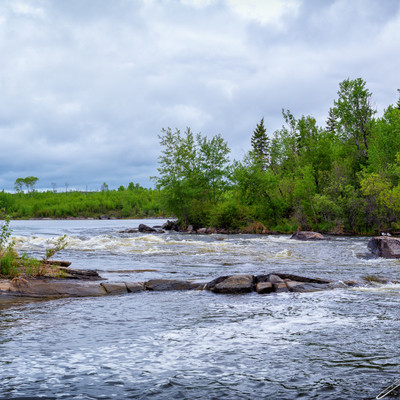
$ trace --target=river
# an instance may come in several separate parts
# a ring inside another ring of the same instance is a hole
[[[96,298],[70,298],[36,301],[18,300],[0,303],[0,399],[307,399],[373,399],[384,388],[400,377],[399,331],[400,285],[387,284],[378,286],[341,289],[310,293],[219,295],[204,291],[172,292],[148,292]],[[334,237],[322,242],[302,242],[290,240],[288,235],[204,235],[119,233],[143,222],[149,225],[163,224],[160,220],[44,221],[11,221],[17,250],[42,257],[45,249],[52,246],[60,236],[67,235],[68,246],[57,257],[71,261],[74,268],[94,269],[110,281],[144,281],[155,278],[184,279],[206,282],[222,275],[246,273],[256,275],[274,271],[338,280],[358,280],[369,274],[400,280],[400,261],[369,258],[366,237]]]

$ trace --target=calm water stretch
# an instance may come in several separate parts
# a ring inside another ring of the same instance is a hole
[[[174,292],[149,292],[97,298],[75,298],[40,301],[16,301],[0,304],[0,398],[96,399],[373,399],[385,387],[400,377],[399,323],[400,309],[400,285],[388,284],[372,288],[337,289],[330,291],[310,293],[219,295],[204,291]],[[275,271],[339,280],[357,280],[365,275],[372,274],[400,280],[400,261],[368,258],[367,237],[337,238],[323,242],[301,242],[289,240],[287,235],[274,236],[244,235],[124,234],[118,232],[144,222],[151,226],[165,221],[114,221],[13,221],[12,227],[19,251],[40,257],[62,235],[67,234],[68,246],[57,258],[72,261],[72,267],[95,269],[110,281],[145,281],[153,278],[188,279],[205,282],[222,275],[246,273],[255,275]]]

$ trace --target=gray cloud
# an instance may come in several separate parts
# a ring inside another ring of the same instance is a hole
[[[380,1],[376,0],[332,0],[322,2],[318,0],[251,0],[244,2],[237,0],[137,0],[71,0],[67,2],[52,0],[7,0],[0,3],[0,50],[2,57],[0,68],[0,136],[1,140],[0,189],[11,190],[16,177],[34,175],[40,177],[39,186],[46,187],[56,181],[61,188],[67,180],[71,186],[98,188],[105,180],[112,188],[133,181],[149,186],[149,176],[156,174],[159,149],[157,136],[163,127],[182,128],[188,126],[207,135],[222,134],[228,141],[236,159],[249,149],[251,132],[263,116],[270,133],[282,125],[281,108],[290,108],[295,115],[312,114],[322,125],[335,97],[339,82],[346,78],[363,77],[372,92],[379,112],[398,99],[400,60],[397,49],[400,38],[400,5],[397,0]]]

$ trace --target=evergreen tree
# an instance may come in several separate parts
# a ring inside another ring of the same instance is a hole
[[[335,113],[335,109],[334,108],[330,108],[328,118],[326,122],[326,130],[331,133],[334,134],[336,133],[337,123],[337,117]]]
[[[257,124],[256,128],[253,133],[251,140],[252,148],[251,154],[257,165],[258,163],[263,171],[267,170],[270,164],[270,140],[266,133],[266,129],[264,125],[264,118],[262,118],[259,124]]]

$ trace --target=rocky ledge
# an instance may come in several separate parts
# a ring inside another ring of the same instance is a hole
[[[206,290],[218,294],[239,294],[253,292],[261,294],[291,292],[310,292],[354,286],[355,282],[336,282],[314,278],[310,278],[284,273],[271,273],[257,276],[249,275],[232,275],[219,277],[207,283],[202,283],[184,280],[153,279],[146,282],[125,282],[119,283],[103,282],[99,283],[80,280],[73,282],[69,279],[43,278],[30,279],[19,277],[12,280],[0,280],[0,298],[13,296],[22,297],[44,298],[61,297],[79,297],[113,295],[149,291],[172,291],[195,290]]]

